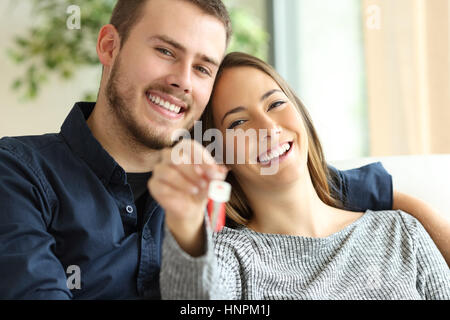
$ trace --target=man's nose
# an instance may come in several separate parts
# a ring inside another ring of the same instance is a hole
[[[174,66],[171,74],[167,77],[167,81],[168,85],[176,88],[182,90],[184,94],[188,94],[192,93],[192,69],[189,63],[181,63],[181,62]]]

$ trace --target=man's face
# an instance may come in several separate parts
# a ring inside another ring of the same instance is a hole
[[[112,68],[106,89],[108,101],[120,125],[135,142],[152,149],[159,149],[172,145],[171,137],[175,130],[181,128],[190,129],[195,121],[200,117],[209,99],[219,64],[224,55],[226,47],[226,35],[225,26],[216,18],[205,13],[191,3],[177,0],[149,0],[145,6],[142,19],[133,27],[127,40],[122,46]]]

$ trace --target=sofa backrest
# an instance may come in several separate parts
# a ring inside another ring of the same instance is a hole
[[[450,219],[450,154],[443,154],[441,155],[425,155],[403,156],[381,157],[363,158],[348,160],[335,161],[329,162],[335,167],[342,170],[359,167],[374,162],[380,161],[384,167],[392,176],[394,189],[408,194],[424,200],[444,215]]]

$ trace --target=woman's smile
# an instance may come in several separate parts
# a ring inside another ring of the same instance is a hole
[[[269,150],[259,155],[257,160],[260,165],[264,167],[269,166],[270,166],[276,162],[280,163],[282,162],[289,157],[292,152],[294,143],[293,141],[287,141],[289,142],[284,142],[280,144],[276,147]]]

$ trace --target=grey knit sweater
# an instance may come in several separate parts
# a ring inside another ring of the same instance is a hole
[[[348,299],[450,299],[450,271],[445,261],[432,240],[418,220],[401,211],[381,211],[375,212],[368,210],[362,217],[342,230],[326,238],[318,238],[258,233],[246,228],[235,229],[225,228],[219,233],[212,234],[207,231],[207,248],[204,256],[194,258],[182,251],[167,228],[163,244],[160,284],[162,299]]]

